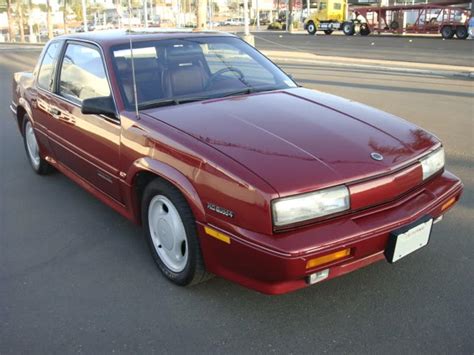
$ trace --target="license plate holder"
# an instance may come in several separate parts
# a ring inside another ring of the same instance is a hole
[[[433,223],[433,218],[430,216],[426,216],[413,223],[402,227],[390,233],[388,244],[384,253],[386,258],[389,263],[393,263],[427,245],[430,237]]]

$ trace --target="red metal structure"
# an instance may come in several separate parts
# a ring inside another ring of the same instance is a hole
[[[456,35],[457,38],[464,39],[468,37],[468,28],[467,23],[470,17],[470,10],[464,1],[455,0],[446,2],[408,5],[380,6],[360,6],[351,8],[354,26],[359,26],[359,33],[362,35],[367,35],[372,32],[383,33],[395,33],[400,34],[404,33],[441,34],[444,39],[451,39]],[[405,24],[406,17],[411,15],[416,21]]]

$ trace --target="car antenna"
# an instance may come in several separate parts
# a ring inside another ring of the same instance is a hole
[[[129,35],[130,53],[132,72],[132,80],[133,88],[134,100],[136,119],[138,120],[140,119],[138,105],[138,97],[137,92],[136,77],[135,72],[134,57],[133,53],[132,34],[131,17],[132,13],[131,0],[128,0],[129,23]]]

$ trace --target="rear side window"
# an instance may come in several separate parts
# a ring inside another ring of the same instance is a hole
[[[38,86],[45,90],[52,91],[54,67],[57,58],[61,47],[61,42],[54,42],[49,45],[46,51],[42,61],[38,76]]]
[[[75,102],[81,103],[84,99],[102,97],[109,97],[111,93],[101,55],[98,49],[88,46],[76,44],[69,44],[64,55],[60,76],[59,94],[64,97]]]

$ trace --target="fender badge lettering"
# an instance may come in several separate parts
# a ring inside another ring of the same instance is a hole
[[[210,210],[223,215],[227,217],[233,218],[235,213],[229,210],[211,203],[207,203],[207,208]]]

